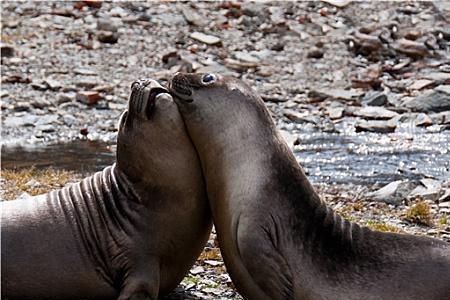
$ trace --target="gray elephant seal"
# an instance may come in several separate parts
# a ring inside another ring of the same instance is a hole
[[[212,74],[184,74],[178,73],[170,80],[170,89],[179,107],[189,134],[199,155],[218,237],[225,264],[238,291],[247,299],[350,299],[359,300],[377,299],[381,300],[450,299],[450,245],[437,239],[401,234],[376,232],[345,220],[328,208],[312,187],[291,151],[280,135],[261,99],[253,90],[239,80]]]
[[[153,80],[145,80],[133,83],[128,110],[121,116],[118,139],[116,164],[80,182],[52,192],[29,199],[2,202],[1,243],[1,269],[2,299],[116,299],[123,300],[156,299],[158,295],[166,293],[175,288],[196,260],[209,236],[212,223],[198,156],[185,130],[182,119],[172,98],[163,87]]]

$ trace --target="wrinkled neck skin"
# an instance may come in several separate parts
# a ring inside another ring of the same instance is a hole
[[[231,120],[225,129],[216,124],[201,124],[194,118],[185,121],[189,132],[200,157],[221,250],[228,270],[239,292],[247,299],[396,299],[419,299],[424,295],[415,294],[415,286],[421,286],[421,280],[428,280],[426,284],[433,284],[427,279],[414,277],[417,271],[428,270],[420,266],[435,251],[439,258],[431,268],[440,268],[432,280],[449,273],[450,250],[446,243],[435,240],[375,232],[344,220],[325,205],[309,182],[290,149],[281,137],[267,112],[242,109],[238,112],[230,112],[225,109],[220,110],[224,118]],[[410,294],[397,294],[401,284],[391,284],[392,274],[412,278],[404,287]],[[397,268],[397,264],[412,264],[408,271]],[[380,289],[380,284],[387,286],[384,297]],[[438,260],[445,262],[441,267]]]

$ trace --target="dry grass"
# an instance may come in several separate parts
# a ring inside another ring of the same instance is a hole
[[[421,225],[431,226],[432,224],[432,216],[429,204],[423,201],[422,201],[415,204],[408,209],[406,213],[405,219],[410,222]]]
[[[399,233],[403,232],[401,229],[395,226],[382,222],[377,221],[369,220],[364,225],[376,231],[387,232]]]
[[[51,190],[61,188],[67,183],[74,180],[75,177],[73,173],[67,171],[50,169],[38,170],[34,168],[27,168],[29,169],[15,170],[1,170],[1,176],[2,180],[1,185],[1,196],[2,200],[11,200],[15,199],[20,195],[25,192],[33,196],[36,195],[48,192]]]

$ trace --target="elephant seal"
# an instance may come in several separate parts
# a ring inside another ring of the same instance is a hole
[[[1,245],[1,257],[2,299],[112,299],[127,300],[156,299],[159,294],[164,294],[175,288],[196,260],[209,236],[212,220],[198,157],[186,132],[176,105],[166,89],[153,80],[142,80],[134,83],[127,110],[121,116],[118,133],[116,163],[100,172],[77,183],[49,193],[27,199],[2,202]]]
[[[450,245],[437,239],[410,235],[376,232],[343,219],[332,211],[319,197],[277,129],[260,97],[242,81],[229,77],[211,74],[186,74],[178,73],[169,81],[169,88],[182,115],[188,132],[199,155],[220,247],[226,266],[237,289],[246,299],[338,299],[379,300],[450,299]]]

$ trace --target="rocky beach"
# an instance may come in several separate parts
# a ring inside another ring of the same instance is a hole
[[[138,78],[151,77],[164,82],[176,72],[207,72],[231,75],[244,80],[261,95],[279,128],[311,180],[327,203],[347,219],[377,230],[429,235],[450,242],[450,6],[448,1],[414,2],[353,2],[340,0],[302,2],[287,1],[275,2],[172,2],[168,1],[115,3],[95,1],[55,2],[1,2],[1,120],[2,154],[1,199],[8,200],[49,191],[101,169],[114,161],[118,117],[126,107],[131,83]],[[214,232],[203,253],[177,291],[166,299],[241,299],[227,275]]]

